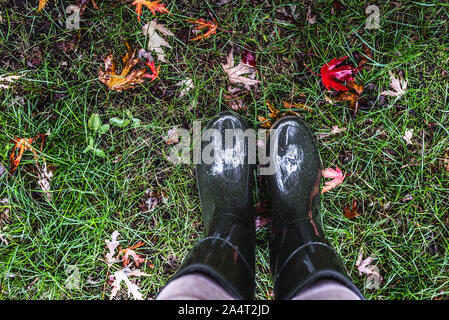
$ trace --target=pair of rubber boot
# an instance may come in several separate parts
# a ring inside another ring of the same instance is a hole
[[[267,145],[274,169],[271,175],[265,177],[269,196],[270,210],[272,220],[270,246],[271,273],[274,281],[274,295],[276,299],[291,299],[299,292],[319,280],[334,279],[348,287],[362,298],[361,294],[349,278],[339,257],[324,237],[319,221],[320,181],[321,174],[320,159],[314,136],[305,124],[298,117],[285,117],[278,120],[271,128]],[[254,173],[255,165],[249,163],[251,147],[248,139],[242,139],[241,132],[248,128],[243,120],[229,112],[223,112],[206,127],[218,133],[211,135],[210,140],[201,142],[201,150],[208,155],[205,148],[213,149],[212,161],[204,161],[196,166],[196,176],[203,213],[204,236],[188,255],[172,280],[187,274],[199,272],[211,277],[237,299],[253,299],[255,292],[255,217],[253,207]],[[225,133],[236,133],[234,138],[225,143]]]

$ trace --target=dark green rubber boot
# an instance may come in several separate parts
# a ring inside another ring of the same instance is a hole
[[[196,176],[203,213],[204,231],[202,240],[197,244],[184,260],[180,269],[175,275],[173,279],[190,273],[199,272],[206,274],[217,282],[237,299],[253,299],[255,291],[255,234],[254,213],[252,208],[253,196],[254,165],[250,165],[248,159],[249,148],[248,139],[242,139],[241,135],[247,128],[246,124],[239,118],[229,112],[219,113],[219,117],[208,124],[202,138],[209,133],[209,138],[201,143],[201,148],[203,155],[201,164],[196,164]],[[225,133],[229,134],[230,140],[226,146]],[[210,159],[204,158],[204,153],[215,156]],[[214,146],[218,149],[210,152]]]
[[[319,214],[321,169],[319,153],[313,135],[306,125],[298,117],[283,117],[273,125],[268,144],[270,148],[270,154],[275,170],[273,175],[266,176],[272,219],[272,232],[270,242],[270,250],[271,270],[274,281],[274,293],[276,299],[291,299],[299,292],[318,280],[327,279],[333,279],[345,285],[362,298],[361,293],[353,284],[346,272],[343,264],[338,255],[326,240],[321,227]]]

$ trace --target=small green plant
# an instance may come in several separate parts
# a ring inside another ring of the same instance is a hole
[[[104,151],[94,146],[95,142],[95,138],[99,135],[105,134],[110,128],[110,124],[103,124],[100,117],[98,113],[93,113],[88,121],[88,128],[92,131],[92,135],[89,136],[87,140],[87,147],[83,151],[83,153],[91,152],[95,155],[102,158],[106,158],[106,155]]]
[[[132,128],[133,128],[137,127],[141,125],[141,120],[133,117],[132,113],[128,110],[125,110],[125,117],[121,118],[116,117],[109,119],[109,123],[114,126],[118,127],[123,128],[131,124]]]

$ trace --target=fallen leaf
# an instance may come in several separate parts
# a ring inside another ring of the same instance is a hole
[[[110,299],[111,300],[116,296],[121,287],[121,281],[125,282],[125,284],[128,290],[128,297],[132,296],[134,300],[143,300],[143,296],[138,286],[130,280],[128,276],[139,277],[145,276],[149,276],[149,275],[139,270],[132,271],[128,268],[124,268],[124,269],[116,271],[112,276],[114,280],[112,284],[111,283],[112,288],[111,292]]]
[[[11,164],[10,175],[16,170],[20,163],[24,152],[28,150],[32,152],[35,160],[37,161],[38,155],[34,148],[32,147],[32,143],[39,138],[41,138],[41,151],[44,143],[44,136],[47,134],[40,134],[33,138],[26,139],[24,138],[20,138],[16,137],[13,141],[14,147],[10,157]],[[16,151],[19,153],[16,155]]]
[[[41,11],[46,5],[49,0],[39,0],[39,3],[37,12]]]
[[[10,211],[10,207],[8,198],[2,198],[4,199],[0,199],[0,227],[2,227],[2,226],[10,223],[10,216],[9,218]]]
[[[167,145],[177,144],[179,141],[179,134],[178,127],[172,127],[167,133],[166,139],[165,141]]]
[[[267,101],[266,104],[270,112],[268,118],[262,117],[263,116],[258,116],[258,119],[261,123],[262,121],[261,126],[266,128],[270,128],[272,126],[273,122],[277,120],[281,115],[280,111],[275,108],[271,103]]]
[[[48,170],[46,161],[44,159],[42,167],[38,166],[37,165],[38,173],[38,184],[41,188],[45,195],[47,200],[50,201],[52,200],[52,195],[50,192],[50,183],[53,177],[53,171]]]
[[[415,130],[411,129],[407,129],[403,137],[403,138],[406,142],[408,146],[409,145],[413,144],[411,140],[413,136],[413,131]]]
[[[233,84],[241,84],[248,90],[250,90],[250,86],[256,85],[261,82],[255,79],[256,73],[256,69],[246,64],[241,61],[237,66],[234,66],[233,51],[232,48],[227,58],[226,64],[221,64],[224,70],[228,76],[229,81]],[[243,76],[243,75],[247,74],[247,77]]]
[[[172,48],[171,45],[158,34],[157,31],[163,34],[161,35],[174,37],[174,34],[169,30],[163,24],[159,24],[155,21],[157,20],[153,20],[143,26],[143,34],[149,37],[148,45],[147,46],[147,50],[151,52],[151,51],[155,52],[157,56],[159,61],[166,62],[164,50],[163,51],[162,47]]]
[[[255,223],[256,231],[260,230],[259,229],[264,227],[268,225],[272,221],[271,217],[267,217],[257,216],[255,218]]]
[[[191,19],[185,20],[188,22],[196,25],[193,30],[200,32],[202,29],[206,28],[208,29],[205,33],[201,33],[196,37],[190,40],[190,41],[194,41],[207,39],[211,36],[215,34],[218,27],[218,23],[216,19],[214,18],[213,17],[213,21],[207,21],[203,19]]]
[[[290,102],[286,101],[282,101],[284,108],[288,110],[287,112],[293,112],[296,114],[294,111],[294,109],[298,109],[303,110],[310,112],[314,112],[311,108],[307,107],[304,103]]]
[[[311,7],[309,4],[306,17],[307,22],[312,25],[313,23],[314,25],[317,21],[317,16],[313,14],[312,13]]]
[[[180,98],[184,96],[190,91],[193,89],[194,89],[194,84],[192,79],[191,78],[187,78],[177,83],[177,87],[178,86],[182,87],[179,97]]]
[[[357,200],[354,199],[352,203],[352,206],[344,207],[343,209],[343,213],[345,217],[351,219],[356,217],[361,214],[359,213],[358,212],[358,205]]]
[[[311,71],[314,75],[321,76],[322,82],[325,87],[329,90],[334,89],[338,91],[346,91],[350,89],[348,88],[338,81],[353,81],[355,80],[352,75],[358,72],[358,69],[348,65],[339,66],[342,62],[348,58],[348,56],[345,56],[341,58],[336,58],[325,64],[321,69],[320,74],[316,74]],[[309,67],[305,65],[307,68]]]
[[[141,60],[135,57],[136,50],[132,50],[128,43],[124,42],[127,48],[127,54],[122,58],[123,66],[120,74],[115,73],[117,65],[111,52],[104,60],[105,65],[104,70],[100,69],[98,74],[99,80],[105,84],[109,90],[112,90],[120,92],[132,88],[136,85],[144,82],[146,78],[150,78],[152,81],[158,77],[159,68],[154,67],[154,62],[149,62],[146,64],[150,67],[152,74],[147,73],[145,68],[136,69],[132,70],[136,64]]]
[[[137,267],[141,266],[139,265],[145,262],[145,260],[141,255],[137,254],[134,250],[146,244],[142,241],[139,241],[136,245],[130,247],[119,251],[118,256],[124,255],[123,256],[123,268],[127,267],[130,263],[130,258],[131,256],[133,260],[136,267]]]
[[[168,13],[170,12],[166,9],[165,4],[160,4],[161,0],[156,1],[136,0],[131,5],[136,6],[135,11],[137,13],[137,17],[139,21],[141,20],[142,8],[143,5],[147,7],[151,12],[154,15],[156,15],[156,12],[164,13]]]
[[[371,264],[377,259],[376,258],[375,256],[370,256],[367,258],[363,260],[363,250],[361,249],[359,253],[358,258],[356,264],[356,266],[359,272],[359,276],[360,275],[366,274],[369,278],[369,276],[375,276],[381,283],[383,279],[377,266]]]
[[[246,49],[243,49],[242,52],[242,62],[253,67],[257,66],[256,65],[256,55],[250,51]]]
[[[13,83],[16,80],[22,77],[21,75],[11,75],[7,76],[4,74],[2,75],[0,75],[0,89],[7,89],[11,86],[8,86]]]
[[[407,89],[408,85],[407,81],[400,77],[396,78],[394,74],[390,71],[389,72],[391,82],[390,84],[391,88],[395,91],[390,90],[382,92],[381,95],[392,96],[400,97],[404,95]]]
[[[149,213],[153,212],[158,204],[161,202],[162,196],[159,192],[148,189],[145,193],[148,198],[145,202],[145,204],[146,210],[143,210],[144,212]],[[174,139],[175,139],[175,137],[171,137]]]
[[[120,234],[116,229],[111,235],[111,240],[105,240],[107,248],[108,248],[109,252],[105,255],[106,263],[110,266],[114,263],[120,260],[114,258],[116,248],[119,246],[119,242],[117,239]]]
[[[246,106],[243,101],[243,99],[244,95],[238,94],[241,92],[240,88],[232,88],[229,85],[228,89],[228,93],[224,93],[223,96],[224,101],[232,110],[237,111],[242,110],[246,110]]]
[[[357,113],[358,109],[358,102],[360,98],[361,94],[364,90],[364,86],[362,85],[358,85],[353,79],[352,81],[348,81],[346,85],[347,85],[348,91],[343,91],[338,94],[335,98],[336,101],[341,102],[348,102],[350,103],[350,107],[353,111],[354,109],[354,114]]]
[[[325,185],[320,193],[324,193],[334,188],[342,183],[345,177],[345,176],[342,172],[337,166],[335,169],[330,168],[326,168],[326,169],[322,171],[322,176],[325,178],[329,178],[333,180],[325,182]]]

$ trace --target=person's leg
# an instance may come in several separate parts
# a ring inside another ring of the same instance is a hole
[[[308,288],[321,293],[327,288],[336,288],[324,285],[320,280],[331,280],[353,292],[358,298],[364,298],[349,277],[339,256],[327,241],[320,224],[319,208],[320,200],[320,183],[321,173],[319,152],[313,135],[302,120],[296,117],[283,117],[273,125],[268,142],[274,173],[266,177],[271,210],[272,228],[270,247],[270,256],[271,270],[274,281],[274,294],[276,299],[291,299],[300,296],[305,297]]]
[[[291,299],[293,300],[359,300],[362,298],[360,296],[344,285],[334,280],[319,280],[313,284],[309,287],[302,290]]]
[[[242,133],[248,128],[243,121],[229,112],[221,113],[218,118],[210,122],[206,128],[209,136],[202,136],[205,141],[201,141],[202,161],[196,167],[196,176],[203,214],[204,230],[203,237],[187,256],[179,270],[162,291],[159,299],[164,298],[166,289],[174,288],[171,292],[178,290],[180,295],[192,290],[196,285],[184,276],[200,272],[206,275],[227,292],[230,296],[240,299],[252,299],[255,291],[255,233],[254,214],[252,206],[253,196],[254,167],[249,160],[249,144],[247,139],[243,140]],[[213,296],[200,296],[213,299]],[[204,157],[211,156],[210,160]]]
[[[211,278],[204,274],[200,273],[191,273],[178,278],[170,282],[157,296],[157,300],[233,300],[237,298],[232,295]]]

